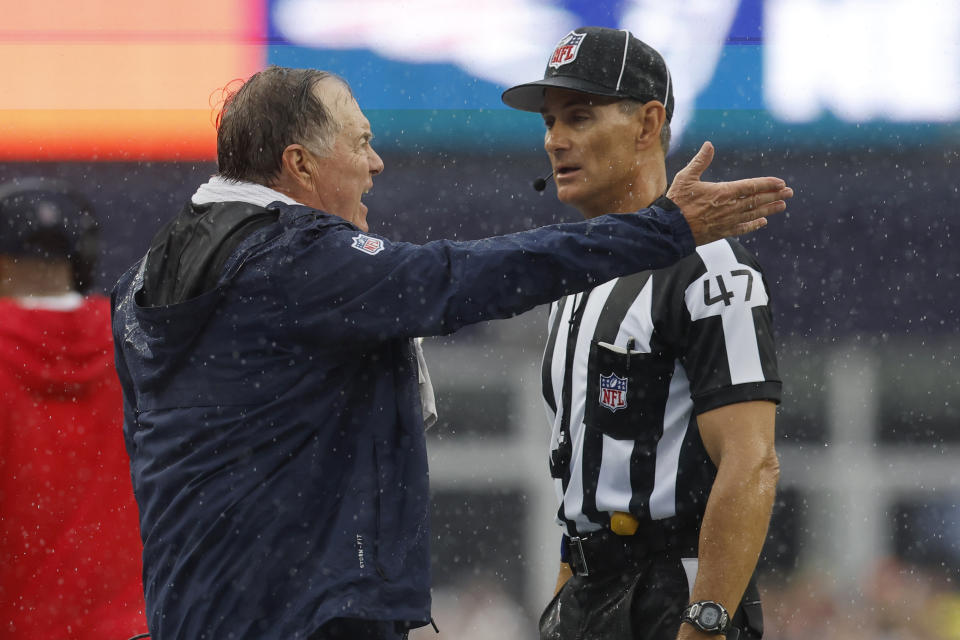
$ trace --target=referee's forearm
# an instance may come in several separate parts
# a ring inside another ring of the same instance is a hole
[[[726,464],[721,463],[708,502],[700,533],[698,574],[692,591],[691,601],[710,600],[720,602],[733,615],[754,572],[768,529],[779,471],[775,456],[763,456],[753,460],[732,459]],[[682,625],[679,638],[698,638],[690,625]]]

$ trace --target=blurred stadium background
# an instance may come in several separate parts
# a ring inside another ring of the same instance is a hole
[[[0,179],[47,174],[72,181],[94,201],[105,227],[99,289],[104,291],[145,249],[152,234],[215,169],[215,114],[225,86],[269,64],[318,67],[339,73],[350,82],[373,127],[386,169],[368,198],[371,228],[393,238],[417,242],[438,238],[469,239],[577,218],[577,214],[529,185],[548,170],[539,117],[507,110],[498,99],[503,87],[540,76],[551,46],[566,32],[585,23],[628,28],[663,52],[674,73],[678,106],[670,171],[680,168],[705,138],[719,149],[710,179],[782,175],[797,192],[787,212],[746,242],[763,263],[770,282],[786,393],[777,424],[783,475],[771,533],[760,564],[770,638],[960,638],[960,360],[960,251],[957,247],[960,122],[960,4],[954,0],[367,0],[167,0],[93,0],[83,3],[0,0]],[[560,537],[546,464],[547,429],[539,396],[539,371],[546,313],[540,308],[509,321],[478,326],[426,344],[438,390],[441,421],[430,434],[434,512],[435,615],[444,638],[534,637],[535,618],[553,590]]]

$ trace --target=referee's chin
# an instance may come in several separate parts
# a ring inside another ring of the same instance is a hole
[[[570,206],[572,206],[580,210],[573,198],[571,196],[571,185],[563,184],[558,184],[555,179],[556,196],[559,201]]]

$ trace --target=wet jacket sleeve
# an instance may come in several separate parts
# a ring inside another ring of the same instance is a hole
[[[442,240],[420,245],[396,242],[343,225],[313,232],[303,228],[287,246],[286,268],[290,271],[282,286],[289,298],[286,302],[300,331],[325,340],[381,340],[390,338],[447,334],[467,324],[512,316],[555,299],[626,274],[668,266],[695,250],[692,235],[681,213],[653,207],[634,214],[607,215],[583,222],[555,225],[509,235],[464,242]]]

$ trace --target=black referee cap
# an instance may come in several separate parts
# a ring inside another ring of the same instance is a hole
[[[663,58],[657,51],[634,36],[629,31],[597,27],[582,27],[570,32],[560,40],[550,57],[542,79],[512,87],[501,94],[505,105],[521,110],[539,112],[542,106],[544,93],[547,87],[563,88],[597,95],[635,99],[644,102],[656,99],[664,104],[668,122],[673,117],[674,103],[671,75]]]

